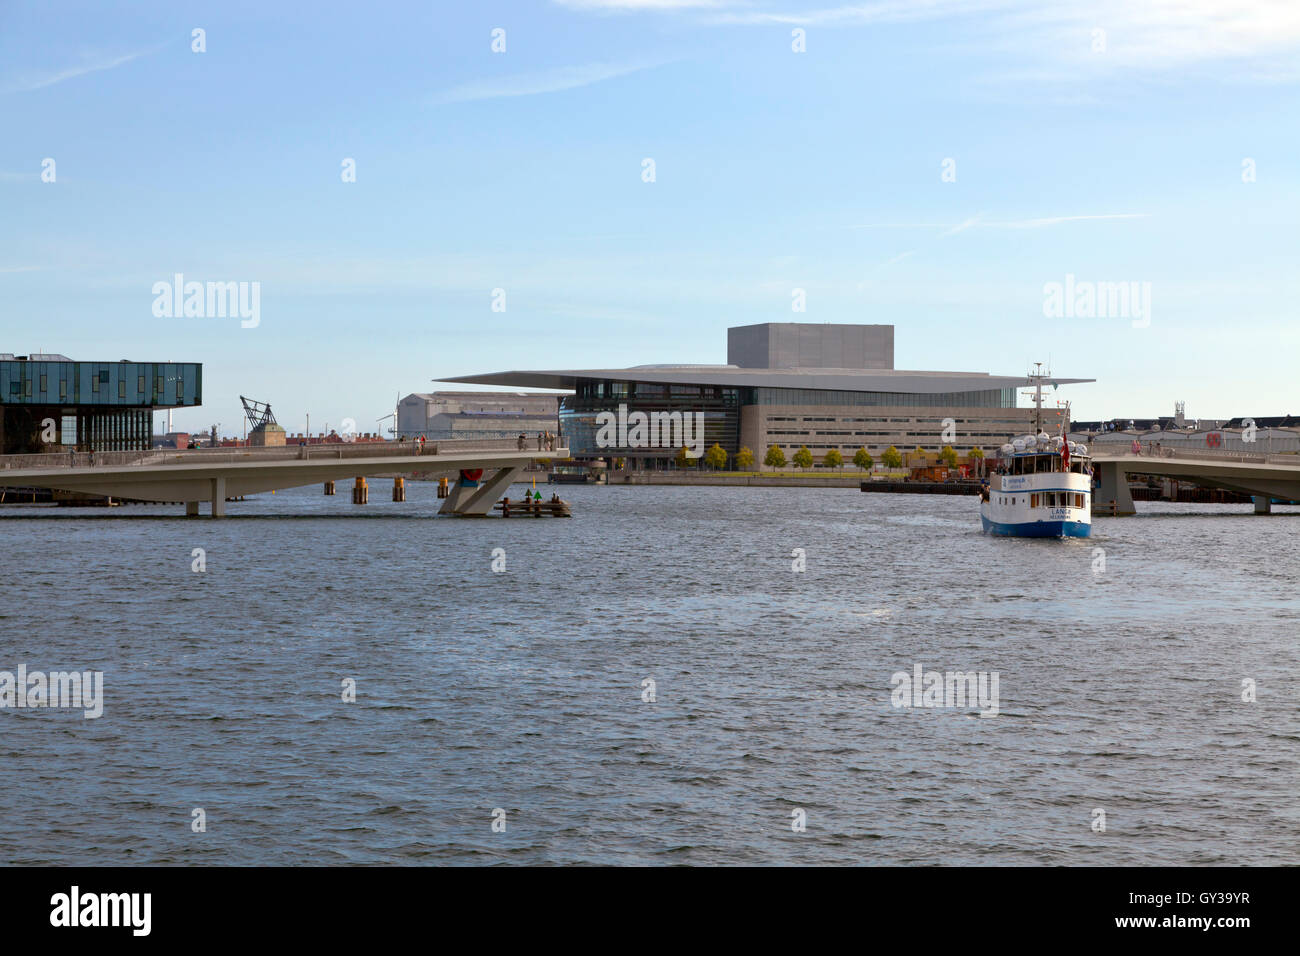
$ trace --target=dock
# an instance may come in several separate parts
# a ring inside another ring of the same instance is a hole
[[[509,497],[505,497],[494,506],[494,510],[500,511],[502,516],[506,518],[521,517],[573,517],[569,503],[557,497],[547,501],[538,501],[527,498],[521,501],[512,501]]]
[[[860,492],[928,494],[959,495],[974,495],[979,493],[980,481],[947,481],[943,482],[927,481],[861,481]]]

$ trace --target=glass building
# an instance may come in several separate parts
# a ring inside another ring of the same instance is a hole
[[[201,405],[202,367],[199,363],[78,362],[61,355],[0,356],[0,454],[15,454],[70,450],[144,450],[152,447],[153,411]]]

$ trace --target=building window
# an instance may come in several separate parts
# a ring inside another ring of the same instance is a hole
[[[118,383],[118,399],[125,399],[126,395],[126,387],[124,379],[120,379]]]

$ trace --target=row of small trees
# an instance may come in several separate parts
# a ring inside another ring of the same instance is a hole
[[[720,470],[726,467],[728,455],[720,445],[716,443],[698,460],[711,469]],[[770,468],[784,468],[787,463],[785,451],[774,443],[767,450],[763,463]],[[881,454],[881,462],[888,470],[902,469],[904,462],[903,454],[892,445]],[[754,464],[754,452],[743,445],[734,457],[734,467],[739,471],[750,471]],[[800,446],[789,461],[801,470],[814,466],[814,456],[806,446]],[[873,456],[862,446],[853,456],[852,463],[861,470],[869,470],[876,464]],[[822,457],[821,464],[827,468],[843,468],[844,460],[839,449],[829,449]],[[939,458],[948,468],[955,468],[960,454],[949,444],[939,451]],[[680,467],[692,466],[697,460],[689,457],[687,449],[683,447],[676,455],[675,462]],[[970,458],[981,459],[985,456],[981,448],[973,447],[968,454]],[[927,455],[925,450],[918,446],[913,453],[919,456]]]

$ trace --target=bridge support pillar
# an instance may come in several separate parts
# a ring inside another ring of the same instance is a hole
[[[199,515],[199,501],[187,501],[185,504],[187,517],[195,517]]]
[[[352,497],[353,504],[368,504],[368,486],[365,477],[357,477],[354,482]]]
[[[406,491],[403,477],[395,477],[392,495],[393,502],[404,502],[406,499]]]
[[[323,494],[326,496],[331,496],[335,495],[335,482],[332,480],[324,482]]]
[[[476,484],[465,484],[461,478],[456,481],[438,514],[447,514],[485,516],[489,514],[497,500],[501,497],[521,470],[523,466],[508,466],[499,469],[495,474]]]
[[[1100,485],[1094,490],[1093,499],[1094,505],[1104,512],[1109,513],[1113,504],[1113,513],[1118,516],[1135,515],[1136,511],[1127,480],[1127,476],[1118,462],[1103,462],[1096,465],[1099,471]]]
[[[452,514],[459,513],[461,507],[479,488],[478,484],[467,484],[458,476],[452,483],[439,510],[438,514]]]
[[[1266,515],[1271,513],[1271,497],[1267,496],[1253,496],[1254,513],[1258,515]]]
[[[225,477],[210,478],[211,490],[211,517],[225,517],[226,480]]]

